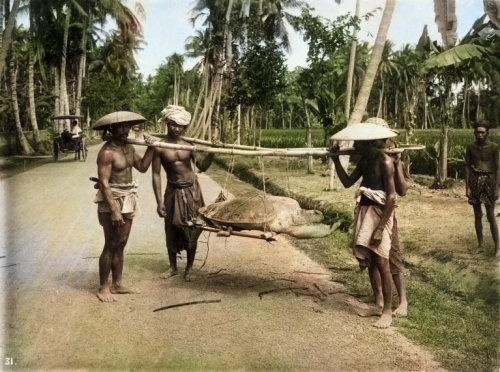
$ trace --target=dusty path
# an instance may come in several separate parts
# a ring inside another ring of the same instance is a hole
[[[439,367],[428,353],[413,345],[393,330],[378,330],[370,326],[374,319],[361,319],[354,314],[353,308],[363,306],[345,293],[343,287],[331,281],[327,270],[311,260],[283,238],[272,244],[233,237],[227,240],[210,236],[207,263],[199,270],[207,254],[207,243],[200,243],[195,281],[186,284],[180,276],[165,280],[158,277],[167,267],[162,222],[156,215],[154,197],[150,187],[150,172],[136,175],[141,188],[141,214],[135,221],[126,251],[125,282],[141,292],[133,295],[122,295],[115,304],[103,304],[96,299],[98,260],[103,240],[92,201],[94,191],[88,177],[94,175],[97,147],[92,147],[86,163],[67,161],[42,166],[0,182],[0,202],[5,206],[2,217],[0,255],[1,288],[7,311],[2,322],[4,341],[1,361],[13,361],[18,367],[39,368],[132,368],[145,367],[160,368],[357,369],[431,369]],[[153,312],[155,308],[180,302],[219,299],[221,303],[205,304]],[[214,199],[219,190],[216,183],[204,175],[201,181],[207,199]],[[259,296],[259,292],[281,288],[299,288],[293,290],[287,289]],[[208,241],[204,234],[199,240]]]

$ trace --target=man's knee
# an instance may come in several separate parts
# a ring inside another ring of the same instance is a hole
[[[487,206],[486,209],[486,213],[487,219],[490,223],[495,222],[496,222],[496,219],[494,211],[494,206]]]

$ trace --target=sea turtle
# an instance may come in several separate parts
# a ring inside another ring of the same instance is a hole
[[[337,228],[338,224],[330,226],[322,223],[324,215],[318,210],[303,210],[293,198],[251,193],[246,195],[208,205],[199,209],[199,214],[207,221],[216,226],[228,226],[238,229],[268,231],[286,234],[299,238],[315,238],[327,236]]]

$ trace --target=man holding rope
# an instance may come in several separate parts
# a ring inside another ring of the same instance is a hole
[[[199,184],[191,162],[195,162],[198,169],[203,172],[209,167],[215,154],[209,154],[200,161],[196,161],[194,152],[189,150],[182,150],[156,147],[154,151],[152,170],[153,187],[157,203],[157,211],[159,216],[164,218],[166,242],[171,272],[163,274],[162,279],[178,274],[177,265],[177,254],[183,250],[187,250],[187,262],[184,276],[186,281],[191,281],[191,272],[195,257],[197,246],[197,242],[202,230],[195,226],[199,208],[205,206]],[[166,142],[171,144],[190,145],[180,138],[188,128],[192,115],[181,106],[168,105],[162,112],[167,131]],[[167,183],[163,198],[161,188],[161,166],[166,171]]]

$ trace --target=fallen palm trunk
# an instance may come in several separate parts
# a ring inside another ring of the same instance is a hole
[[[213,143],[209,146],[205,145],[182,145],[169,143],[160,141],[156,141],[151,144],[151,146],[178,150],[185,150],[189,151],[231,155],[252,156],[277,156],[292,157],[315,156],[320,157],[324,156],[345,155],[351,155],[356,153],[355,149],[351,147],[343,148],[334,153],[327,148],[304,148],[282,149],[269,149],[263,148],[256,150],[245,150],[233,148],[225,148],[213,147]],[[402,147],[387,149],[384,151],[389,154],[396,154],[401,153],[406,150],[420,150],[426,148],[423,146],[416,145],[414,146]],[[150,146],[144,141],[133,139],[127,139],[128,143],[137,145]],[[228,147],[232,145],[227,145]]]

